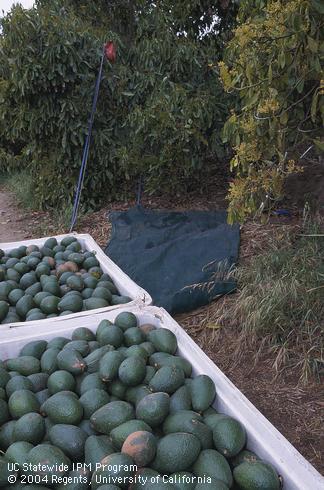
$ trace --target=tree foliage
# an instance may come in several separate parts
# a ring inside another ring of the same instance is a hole
[[[19,165],[28,166],[33,177],[36,200],[38,206],[57,205],[58,201],[68,196],[72,197],[74,189],[87,127],[87,122],[92,93],[103,40],[99,32],[94,35],[82,21],[71,12],[67,16],[58,5],[49,8],[41,7],[29,10],[17,7],[2,21],[3,33],[1,45],[1,75],[2,79],[1,102],[1,123],[5,140],[10,142],[10,147],[15,157],[9,160]],[[105,112],[108,108],[107,97],[100,100],[100,109],[97,114],[90,171],[96,178],[88,180],[86,188],[86,199],[91,198],[91,191],[111,166],[111,159],[107,155],[106,147],[110,140],[111,121],[106,117]]]
[[[192,178],[196,185],[208,157],[220,160],[225,156],[220,135],[222,126],[228,113],[226,102],[222,96],[221,86],[216,82],[210,64],[221,43],[215,38],[198,42],[196,28],[190,36],[191,26],[186,25],[186,35],[181,34],[180,27],[174,27],[168,11],[153,8],[149,16],[143,14],[137,34],[136,45],[129,52],[127,67],[132,65],[131,89],[129,95],[132,111],[127,115],[126,126],[131,137],[119,150],[120,163],[130,172],[139,172],[145,175],[148,188],[153,190],[166,183],[168,187],[171,176],[176,186]]]
[[[214,166],[223,158],[224,146],[220,138],[221,128],[228,114],[226,99],[210,65],[211,60],[220,59],[229,26],[234,23],[236,7],[225,1],[215,2],[193,0],[184,2],[116,1],[37,0],[35,8],[26,11],[18,5],[1,21],[0,52],[0,167],[24,166],[29,168],[33,178],[35,198],[39,207],[57,206],[58,202],[72,200],[80,163],[94,87],[104,41],[113,39],[118,47],[118,61],[113,67],[106,61],[94,125],[87,174],[84,185],[83,202],[92,208],[104,199],[120,196],[138,175],[144,175],[148,191],[166,189],[171,192],[178,186],[188,186],[209,169],[205,161],[212,161]]]
[[[223,129],[223,141],[231,143],[234,149],[231,167],[236,173],[236,177],[231,186],[229,194],[231,220],[243,219],[252,212],[281,196],[284,176],[296,170],[299,158],[308,148],[324,150],[324,141],[320,137],[324,119],[324,100],[323,60],[324,52],[323,22],[324,6],[320,0],[243,0],[240,5],[239,22],[232,39],[227,46],[225,60],[219,63],[220,73],[225,89],[230,93],[238,93],[240,97],[239,107],[233,110]]]

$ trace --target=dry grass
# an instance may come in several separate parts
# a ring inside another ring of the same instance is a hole
[[[239,288],[237,292],[191,314],[180,316],[180,320],[190,332],[201,332],[207,343],[224,333],[225,328],[230,331],[238,348],[234,358],[238,359],[243,345],[249,345],[253,350],[253,356],[255,363],[266,348],[274,355],[273,369],[278,374],[288,366],[294,366],[299,374],[301,381],[307,382],[323,370],[324,294],[323,280],[324,242],[318,231],[323,225],[318,218],[314,226],[308,222],[305,226],[301,221],[286,225],[274,223],[265,226],[253,223],[244,226],[242,230],[241,257],[240,266],[234,273],[238,281]],[[299,236],[315,228],[317,232],[314,237]]]

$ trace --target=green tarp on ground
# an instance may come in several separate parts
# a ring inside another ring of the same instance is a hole
[[[236,289],[235,281],[231,279],[229,271],[237,261],[239,248],[239,225],[227,225],[225,211],[192,211],[182,212],[149,210],[138,206],[125,212],[113,212],[108,215],[112,225],[112,236],[104,252],[126,273],[138,284],[150,293],[156,306],[163,307],[171,313],[187,312],[208,303],[218,296],[226,294]]]

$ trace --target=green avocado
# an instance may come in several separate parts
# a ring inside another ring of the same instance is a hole
[[[22,356],[7,360],[6,363],[8,370],[17,372],[25,376],[40,372],[40,361],[36,357],[30,356]]]
[[[76,395],[74,396],[69,392],[59,392],[47,399],[41,407],[41,414],[49,417],[54,424],[63,424],[78,425],[82,419],[83,415],[83,408]]]
[[[46,477],[49,482],[51,482],[53,477],[57,479],[65,475],[71,467],[71,463],[69,459],[60,448],[46,443],[44,443],[36,446],[28,453],[26,463],[29,463],[35,471],[31,471],[31,475],[36,479],[37,474],[41,479]]]
[[[108,404],[110,400],[108,393],[104,389],[93,388],[95,389],[90,389],[83,393],[79,400],[83,408],[84,414],[84,419],[90,419],[94,412],[103,406]]]
[[[45,435],[45,425],[43,417],[40,414],[34,412],[28,413],[20,417],[15,426],[13,434],[14,441],[22,441],[30,443],[34,445],[39,444],[43,439]]]
[[[92,415],[90,420],[92,425],[94,429],[101,433],[108,435],[114,428],[129,420],[134,419],[135,414],[132,405],[124,401],[114,401],[107,404],[100,408]]]
[[[183,370],[181,368],[174,366],[164,366],[158,370],[150,381],[149,386],[150,389],[155,392],[165,392],[171,394],[175,392],[180,386],[184,385],[185,377]]]
[[[235,468],[233,473],[235,482],[241,490],[257,490],[261,488],[269,490],[279,490],[281,487],[278,475],[272,465],[258,461],[250,462],[244,462]]]
[[[62,450],[66,456],[68,456],[71,460],[79,462],[83,460],[84,454],[84,448],[86,440],[88,436],[82,429],[74,425],[64,424],[57,424],[52,427],[49,431],[49,438],[51,443]]]
[[[38,412],[40,407],[39,403],[34,393],[28,390],[22,389],[23,390],[18,390],[13,393],[10,397],[8,402],[8,406],[10,414],[12,418],[17,419],[28,413],[33,412]]]
[[[197,476],[203,477],[204,476],[208,476],[212,478],[222,480],[230,489],[233,483],[233,478],[231,470],[229,465],[227,461],[224,456],[217,451],[213,449],[206,449],[200,452],[198,457],[195,461],[193,465],[193,473]]]
[[[136,415],[137,419],[142,420],[150,426],[154,428],[160,426],[166,418],[169,413],[170,402],[170,398],[168,394],[161,392],[156,393],[148,394],[138,401],[136,408]]]
[[[188,470],[197,459],[201,449],[200,443],[197,437],[192,434],[180,432],[181,433],[174,433],[166,435],[159,440],[157,446],[156,456],[152,464],[152,468],[164,474],[187,470]]]
[[[89,436],[85,443],[85,464],[90,465],[94,468],[96,464],[100,462],[104,457],[115,452],[113,445],[109,437],[105,435],[93,435]]]

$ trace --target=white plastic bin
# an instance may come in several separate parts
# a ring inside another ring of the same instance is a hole
[[[217,398],[214,405],[217,410],[233,416],[243,424],[248,434],[248,448],[254,451],[263,459],[273,464],[284,481],[284,490],[324,490],[324,479],[315,469],[261,413],[249,401],[224,374],[204,353],[188,335],[171,317],[163,308],[141,306],[130,308],[126,304],[124,308],[77,319],[65,319],[63,323],[50,324],[46,331],[42,328],[27,326],[23,330],[19,328],[13,329],[10,338],[4,334],[0,335],[0,358],[4,359],[18,355],[20,350],[27,342],[37,339],[49,339],[59,336],[70,337],[74,329],[81,326],[87,327],[94,331],[101,320],[106,318],[113,321],[120,311],[131,311],[138,317],[140,324],[150,323],[156,326],[170,329],[178,337],[179,354],[191,362],[194,374],[208,374],[213,380],[217,390]]]
[[[127,304],[128,308],[139,304],[152,305],[152,299],[148,292],[147,292],[139,286],[114,263],[103,251],[89,234],[84,234],[70,233],[67,235],[57,235],[55,237],[59,243],[65,236],[74,236],[80,243],[84,249],[95,253],[98,260],[103,271],[110,275],[119,291],[123,295],[128,296],[133,300]],[[91,315],[92,316],[102,312],[117,309],[125,305],[114,305],[109,307],[84,311],[61,317],[59,316],[48,319],[26,322],[11,323],[0,325],[0,331],[8,330],[13,327],[25,327],[29,325],[39,326],[43,325],[46,328],[47,323],[60,322],[70,318],[77,318]],[[33,244],[42,246],[49,237],[43,237],[45,238],[27,240],[16,242],[0,243],[0,250],[9,251],[22,245],[29,245]]]

